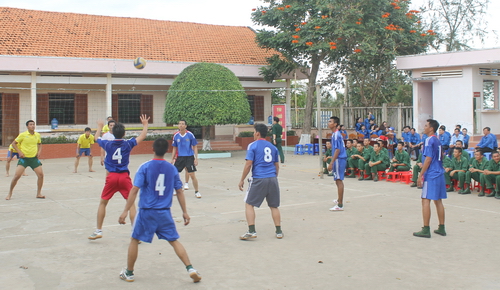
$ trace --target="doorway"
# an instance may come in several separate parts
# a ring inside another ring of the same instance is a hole
[[[3,146],[8,146],[16,138],[19,133],[19,94],[8,94],[2,93],[0,96],[0,126],[1,130],[0,135],[0,144]]]

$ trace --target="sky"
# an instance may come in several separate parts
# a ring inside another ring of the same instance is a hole
[[[222,25],[255,27],[250,19],[251,9],[263,4],[260,0],[138,0],[88,0],[84,1],[56,0],[0,0],[0,7],[10,7],[50,11],[79,13],[100,15],[143,18],[165,20],[191,22]],[[485,45],[477,44],[473,46],[476,48],[483,48],[500,47],[500,42],[491,38]],[[495,27],[498,31],[500,28],[500,17],[494,17],[491,12],[488,18],[491,27]],[[500,0],[490,0],[490,11],[500,11]],[[416,9],[423,0],[413,0],[411,8]]]

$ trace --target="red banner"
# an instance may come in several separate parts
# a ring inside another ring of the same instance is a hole
[[[273,117],[277,117],[280,119],[279,124],[283,127],[282,140],[286,140],[286,122],[287,118],[286,113],[286,105],[284,104],[280,104],[278,105],[272,105],[272,113]]]

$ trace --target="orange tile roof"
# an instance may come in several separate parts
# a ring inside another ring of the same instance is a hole
[[[239,64],[266,65],[266,57],[272,56],[273,52],[259,48],[255,41],[255,34],[249,27],[214,25],[133,18],[101,16],[71,13],[50,12],[34,10],[0,7],[0,55],[37,56],[52,56],[56,57],[130,59],[141,56],[148,60],[188,62],[209,62],[229,64]]]

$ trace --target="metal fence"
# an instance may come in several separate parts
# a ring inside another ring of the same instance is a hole
[[[370,112],[374,115],[376,123],[380,125],[385,120],[389,126],[394,127],[397,131],[401,131],[404,126],[408,126],[413,127],[413,106],[402,106],[402,104],[395,106],[388,106],[384,104],[380,107],[350,107],[342,106],[334,108],[321,108],[320,117],[321,115],[321,128],[326,129],[330,116],[337,116],[340,118],[340,122],[348,129],[354,129],[357,117],[361,117],[364,120]],[[305,120],[305,108],[291,108],[291,124],[293,128],[302,128]],[[317,109],[313,109],[312,118],[312,126],[317,128],[318,113]]]

